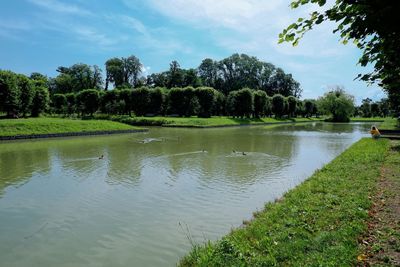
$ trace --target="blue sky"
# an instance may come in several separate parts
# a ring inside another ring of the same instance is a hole
[[[37,71],[55,77],[57,66],[68,66],[80,62],[104,67],[104,62],[109,58],[136,55],[145,66],[145,74],[166,70],[172,60],[177,60],[183,68],[197,67],[204,58],[208,57],[219,60],[235,53],[244,53],[272,63],[290,73],[301,83],[303,90],[303,98],[315,98],[327,91],[330,86],[341,85],[350,93],[355,96],[358,104],[362,98],[368,97],[377,100],[385,96],[380,87],[367,85],[354,79],[358,73],[370,70],[356,65],[360,52],[354,45],[341,45],[338,36],[332,34],[333,25],[325,23],[307,34],[297,47],[286,44],[277,44],[277,36],[281,30],[299,17],[307,15],[314,7],[310,6],[299,10],[291,10],[288,6],[291,1],[281,0],[114,0],[97,1],[93,0],[15,0],[2,3],[0,11],[0,68],[27,74]]]

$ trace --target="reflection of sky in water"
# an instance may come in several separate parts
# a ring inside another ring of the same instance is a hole
[[[272,128],[250,127],[215,129],[180,129],[154,128],[148,133],[108,136],[0,143],[0,257],[4,266],[57,266],[67,262],[73,266],[125,266],[132,263],[139,266],[171,266],[190,249],[189,235],[197,242],[220,237],[241,224],[243,219],[249,219],[253,211],[262,208],[264,203],[280,196],[286,191],[298,184],[365,134],[371,125],[360,124],[316,124],[286,125]]]

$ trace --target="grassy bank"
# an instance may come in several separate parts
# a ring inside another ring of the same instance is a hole
[[[351,120],[349,121],[354,122],[382,122],[386,119],[385,118],[381,117],[372,117],[368,118],[358,117],[354,117],[349,119]]]
[[[391,147],[383,165],[380,170],[380,174],[376,193],[372,198],[373,204],[369,212],[370,218],[368,222],[368,230],[360,241],[363,251],[359,258],[364,261],[364,266],[400,266],[400,187],[400,141],[391,141]]]
[[[392,130],[400,129],[399,122],[396,118],[385,118],[384,122],[380,124],[379,128],[381,129]]]
[[[220,117],[203,118],[193,117],[140,117],[118,116],[111,116],[107,117],[101,117],[103,118],[107,118],[111,120],[117,121],[132,125],[141,126],[153,126],[176,127],[201,127],[199,128],[207,127],[232,126],[265,124],[305,122],[309,122],[321,120],[323,119],[319,118],[284,118],[280,119],[272,118],[234,118],[222,116]]]
[[[356,264],[360,249],[358,245],[358,238],[366,229],[366,221],[371,203],[369,196],[374,193],[378,176],[389,146],[388,140],[362,139],[320,170],[299,186],[285,194],[278,202],[266,204],[264,211],[256,213],[254,219],[241,228],[234,230],[220,241],[196,247],[180,262],[181,266],[306,266],[347,266]]]
[[[55,118],[30,118],[28,119],[6,119],[0,120],[0,136],[34,135],[41,134],[52,134],[65,133],[78,132],[111,131],[131,130],[140,129],[125,124],[111,121],[99,120],[79,120]]]

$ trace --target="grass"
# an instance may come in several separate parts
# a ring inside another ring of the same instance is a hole
[[[181,127],[207,127],[230,126],[248,125],[265,124],[285,123],[298,122],[308,122],[321,120],[323,119],[317,118],[284,118],[280,119],[272,118],[234,118],[222,116],[220,117],[203,118],[193,117],[140,117],[118,116],[110,116],[109,119],[121,122],[132,125],[145,126],[158,126]]]
[[[97,131],[131,130],[136,128],[122,123],[110,121],[100,120],[79,120],[55,118],[44,118],[12,119],[4,119],[0,120],[0,136],[32,135],[39,134],[52,134],[63,133]]]
[[[386,119],[385,118],[381,117],[372,117],[368,118],[360,117],[354,117],[349,119],[351,120],[349,121],[354,122],[382,122]]]
[[[255,213],[252,221],[245,223],[245,226],[234,230],[219,241],[199,246],[195,246],[189,254],[181,260],[180,266],[348,266],[357,264],[357,257],[361,251],[357,239],[366,229],[366,221],[371,203],[370,195],[374,193],[379,173],[389,147],[389,141],[384,139],[376,140],[364,138],[355,144],[300,185],[287,193],[279,200],[274,203],[268,203],[263,211]]]
[[[382,129],[391,130],[400,129],[399,122],[396,118],[385,118],[384,122],[381,124],[380,124],[379,128]]]
[[[360,241],[363,253],[359,257],[366,262],[362,266],[400,266],[400,193],[400,141],[391,141],[391,148],[382,167],[376,193],[372,198],[373,204],[369,212],[370,218],[368,222],[368,231]]]

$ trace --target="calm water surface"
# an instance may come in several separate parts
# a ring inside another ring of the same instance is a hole
[[[353,143],[365,135],[371,125],[365,124],[325,124],[315,123],[295,126],[222,128],[218,129],[189,129],[155,128],[146,133],[108,136],[12,142],[0,142],[0,266],[16,267],[55,266],[173,266],[191,247],[191,243],[217,239],[229,232],[231,228],[240,226],[243,220],[251,218],[253,211],[262,209],[265,202],[273,200],[298,184]],[[104,154],[104,159],[97,158]]]

